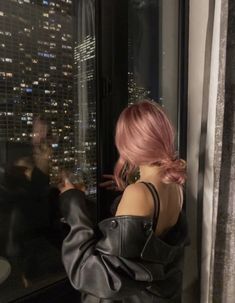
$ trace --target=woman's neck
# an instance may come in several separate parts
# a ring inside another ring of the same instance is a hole
[[[151,180],[161,181],[160,180],[160,168],[157,166],[156,165],[152,166],[147,165],[143,165],[139,167],[140,171],[140,180],[146,181]]]

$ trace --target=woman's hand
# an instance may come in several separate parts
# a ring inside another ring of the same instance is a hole
[[[116,182],[115,181],[114,175],[109,174],[105,174],[101,176],[106,179],[107,179],[107,181],[101,182],[99,185],[99,187],[103,188],[107,190],[118,191],[120,191],[117,186]]]
[[[73,189],[75,189],[75,186],[68,180],[70,179],[64,178],[58,185],[58,189],[59,189],[61,194],[68,190]]]
[[[60,173],[58,185],[58,189],[60,190],[61,194],[66,191],[72,189],[77,189],[81,191],[85,192],[86,188],[84,184],[85,183],[74,183],[70,180],[71,178],[70,173],[65,171],[63,171]]]

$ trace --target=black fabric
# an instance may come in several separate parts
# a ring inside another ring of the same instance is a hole
[[[184,247],[188,240],[186,219],[182,212],[176,225],[170,232],[174,239],[169,235],[164,240],[157,237],[153,231],[153,222],[152,218],[137,216],[117,216],[103,220],[98,225],[98,232],[93,220],[94,214],[92,215],[90,202],[85,199],[84,193],[72,188],[61,195],[60,200],[61,211],[70,227],[70,231],[63,243],[62,252],[63,262],[68,276],[73,286],[82,292],[82,302],[88,303],[97,302],[125,302],[132,303],[143,302],[148,303],[153,302],[160,303],[179,303],[180,299],[182,279],[181,263]]]
[[[122,193],[116,197],[111,204],[110,211],[111,215],[114,216],[115,216],[115,215],[117,211],[117,209],[121,200],[123,193]]]
[[[160,199],[157,191],[155,187],[152,183],[149,183],[141,181],[140,183],[141,183],[145,184],[151,193],[153,198],[154,206],[153,219],[152,217],[153,225],[153,231],[155,231],[156,230],[159,217],[160,211]]]

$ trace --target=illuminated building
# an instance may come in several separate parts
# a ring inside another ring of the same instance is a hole
[[[0,142],[14,141],[21,142],[31,142],[32,132],[32,125],[35,118],[39,116],[47,121],[50,131],[48,141],[53,149],[53,155],[51,161],[51,173],[52,181],[62,167],[73,168],[75,147],[74,142],[74,104],[75,100],[73,71],[74,67],[74,28],[73,5],[72,0],[0,0],[0,101]]]
[[[86,182],[88,193],[91,197],[94,197],[96,193],[96,170],[97,166],[96,161],[97,156],[96,153],[96,99],[95,92],[96,94],[95,85],[96,85],[94,76],[95,74],[95,37],[91,35],[87,35],[76,45],[74,54],[75,58],[75,86],[77,93],[78,101],[75,106],[75,169],[78,175],[80,174],[82,179]]]
[[[136,101],[145,99],[150,97],[151,92],[141,85],[140,85],[135,82],[137,78],[139,83],[140,82],[140,78],[139,80],[138,77],[140,73],[136,72],[135,62],[136,58],[134,57],[134,53],[133,38],[129,36],[128,43],[128,103],[131,104],[135,103]]]

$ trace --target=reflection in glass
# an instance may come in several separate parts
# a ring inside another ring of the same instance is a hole
[[[95,129],[96,123],[95,100],[95,57],[94,0],[0,0],[0,227],[0,292],[1,302],[8,302],[65,277],[65,273],[61,261],[61,243],[67,232],[67,226],[61,222],[58,204],[58,191],[56,186],[61,170],[72,171],[73,177],[77,180],[85,183],[87,194],[95,200],[96,196],[96,146]],[[3,270],[8,270],[7,276]]]

